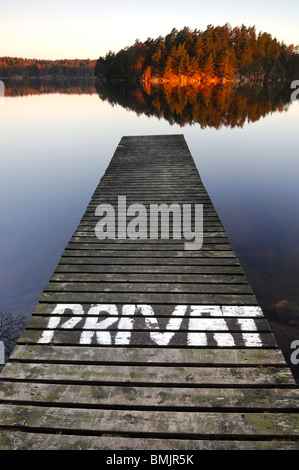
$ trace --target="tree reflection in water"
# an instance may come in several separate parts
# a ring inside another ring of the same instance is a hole
[[[47,78],[43,79],[39,78],[23,79],[2,79],[5,86],[5,97],[11,97],[24,96],[46,94],[52,94],[56,93],[65,94],[95,94],[96,92],[93,79],[73,79],[75,78],[64,79],[54,78]]]
[[[119,82],[109,83],[96,82],[96,88],[100,98],[112,104],[118,104],[137,113],[166,119],[171,124],[177,124],[181,126],[199,124],[202,128],[211,127],[219,129],[223,126],[234,127],[243,127],[245,122],[254,122],[272,112],[287,110],[290,102],[290,85],[283,82],[254,85],[234,86],[230,84],[219,86],[209,86],[201,87],[187,86],[181,87],[164,84],[158,85],[145,84],[141,86]]]

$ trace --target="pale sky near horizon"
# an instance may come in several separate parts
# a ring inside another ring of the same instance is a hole
[[[260,31],[269,33],[286,44],[299,44],[299,11],[298,0],[253,0],[249,1],[231,0],[164,0],[87,0],[83,1],[73,0],[54,0],[50,1],[36,0],[11,0],[2,4],[0,10],[0,56],[7,56],[42,59],[64,59],[85,58],[95,59],[111,50],[115,52],[134,43],[137,38],[144,42],[148,37],[155,38],[168,34],[174,26],[178,30],[186,26],[195,29],[205,30],[208,24],[215,26],[229,23],[234,27],[244,24],[249,27],[255,25],[257,33]]]

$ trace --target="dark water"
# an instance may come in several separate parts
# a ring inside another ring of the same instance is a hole
[[[204,183],[220,216],[232,244],[294,375],[299,383],[299,366],[291,363],[292,341],[299,340],[299,191],[298,178],[299,170],[298,131],[299,105],[290,102],[291,90],[289,84],[252,87],[246,86],[239,89],[215,88],[201,90],[154,87],[146,89],[115,84],[109,87],[88,82],[5,82],[6,92],[4,103],[0,107],[1,169],[0,202],[1,220],[0,267],[0,312],[22,314],[29,317],[82,215],[99,180],[106,168],[122,135],[167,134],[179,133],[184,135]]]

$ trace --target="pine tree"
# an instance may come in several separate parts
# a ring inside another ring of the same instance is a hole
[[[173,60],[172,56],[168,56],[165,67],[164,72],[164,77],[166,78],[170,78],[170,77],[173,73]]]
[[[229,49],[225,49],[220,55],[217,61],[217,71],[219,76],[223,79],[229,80],[233,78],[235,67],[235,59],[233,51]]]
[[[203,68],[203,72],[208,76],[213,76],[214,72],[214,61],[212,53],[209,53],[209,54],[206,60]]]

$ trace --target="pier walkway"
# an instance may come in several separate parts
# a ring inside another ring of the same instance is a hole
[[[123,137],[85,212],[68,244],[25,329],[0,376],[0,449],[194,450],[199,449],[299,449],[298,388],[232,248],[182,135]],[[155,219],[152,210],[164,203],[169,210],[169,237],[165,231],[165,220]],[[177,229],[179,222],[184,236],[180,238]],[[199,228],[203,220],[203,239]]]

